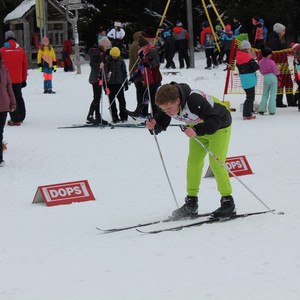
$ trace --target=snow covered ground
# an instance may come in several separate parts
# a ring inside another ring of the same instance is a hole
[[[241,300],[267,300],[300,300],[299,280],[300,276],[299,165],[299,134],[300,114],[296,108],[279,108],[275,116],[258,116],[254,121],[243,121],[239,108],[244,99],[244,95],[228,95],[224,100],[230,100],[237,111],[232,113],[233,119],[232,137],[228,157],[246,155],[254,174],[239,178],[269,206],[284,215],[269,214],[154,235],[144,235],[132,230],[106,235],[101,234],[95,227],[108,228],[167,218],[176,206],[165,175],[154,139],[146,129],[109,128],[58,129],[58,127],[78,123],[84,123],[92,96],[92,88],[88,82],[89,66],[84,63],[81,75],[65,73],[60,68],[54,75],[53,85],[57,95],[43,95],[43,75],[36,70],[29,70],[28,86],[23,90],[27,108],[27,118],[21,127],[5,127],[4,139],[8,142],[8,150],[3,154],[7,166],[0,170],[1,193],[0,214],[0,300],[51,300],[55,299],[156,300],[200,300]],[[178,202],[182,206],[185,195],[185,174],[188,145],[187,137],[176,127],[170,127],[167,131],[157,136]],[[96,201],[49,207],[44,204],[31,204],[38,186],[79,180],[88,179]],[[164,84],[171,81],[184,82],[222,99],[226,73],[221,69],[204,71],[205,62],[203,53],[196,53],[196,69],[180,70],[180,75],[164,75]],[[238,213],[265,210],[264,206],[233,177],[232,182]],[[220,204],[214,178],[203,178],[199,198],[200,213],[216,209]],[[128,109],[135,109],[135,89],[132,85],[126,93]],[[104,118],[110,120],[106,95],[104,101]],[[171,224],[159,224],[150,228],[161,228]],[[206,162],[204,172],[209,168]]]

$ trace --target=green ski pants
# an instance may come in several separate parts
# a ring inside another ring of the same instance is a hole
[[[205,158],[208,153],[194,138],[190,138],[189,145],[189,152],[187,164],[187,195],[192,196],[197,196],[198,194],[201,180],[204,163]],[[200,141],[221,161],[225,163],[230,139],[231,131],[231,126],[221,129],[210,135],[199,136],[195,137]],[[228,172],[224,167],[209,154],[209,161],[211,169],[216,179],[217,183],[218,190],[222,196],[226,196],[231,195],[232,189]]]

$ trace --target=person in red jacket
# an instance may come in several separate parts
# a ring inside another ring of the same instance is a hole
[[[66,72],[70,72],[74,71],[73,65],[72,61],[70,57],[71,56],[73,52],[72,47],[73,46],[72,41],[71,39],[68,39],[64,41],[63,46],[62,55],[64,66],[64,71]]]
[[[6,166],[5,165],[5,163],[3,159],[3,149],[2,145],[3,139],[3,133],[6,120],[7,116],[7,112],[13,112],[16,108],[16,102],[12,87],[11,81],[8,72],[7,68],[3,65],[1,55],[1,51],[0,54],[0,167]]]
[[[8,121],[8,125],[15,126],[20,126],[24,120],[26,115],[26,111],[25,104],[22,94],[22,88],[26,87],[27,74],[28,68],[28,63],[26,54],[23,48],[17,43],[15,35],[13,31],[7,31],[5,34],[5,41],[4,46],[0,49],[2,56],[3,63],[7,67],[12,84],[13,91],[16,99],[17,107],[15,111],[9,113],[12,120]]]
[[[201,46],[205,49],[206,61],[207,67],[206,65],[205,69],[210,70],[212,69],[212,63],[215,68],[219,67],[218,66],[218,62],[217,62],[214,49],[215,49],[215,43],[212,31],[210,26],[209,25],[208,21],[204,21],[202,24],[202,30],[200,34],[200,42]]]

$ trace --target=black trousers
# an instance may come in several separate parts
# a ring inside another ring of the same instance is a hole
[[[16,122],[23,122],[25,118],[26,114],[25,102],[22,96],[22,83],[14,83],[16,84],[12,84],[13,91],[16,99],[16,102],[17,106],[15,111],[14,112],[10,112],[10,115],[11,121]]]
[[[120,118],[122,121],[126,121],[128,117],[126,109],[126,103],[124,93],[124,88],[120,89],[122,85],[120,84],[109,84],[108,86],[110,90],[109,99],[111,107],[111,112],[113,120],[119,119],[118,118],[118,113],[116,103],[116,99],[114,98],[117,98],[119,103],[119,114]],[[118,96],[117,94],[118,92]]]
[[[89,111],[88,116],[94,116],[94,114],[95,112],[95,116],[98,117],[100,116],[100,103],[101,99],[102,87],[98,82],[96,82],[92,84],[93,90],[93,101],[91,102]]]
[[[252,116],[253,109],[253,105],[255,98],[255,87],[251,87],[253,88],[245,89],[244,89],[246,93],[246,100],[244,101],[243,112],[243,117],[248,117]]]
[[[3,136],[4,128],[6,121],[7,116],[7,112],[0,112],[0,163],[3,159],[3,152],[2,148]]]

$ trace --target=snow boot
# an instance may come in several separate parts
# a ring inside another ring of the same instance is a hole
[[[178,210],[173,211],[171,218],[174,220],[186,219],[187,218],[192,218],[196,216],[198,212],[198,197],[196,196],[187,196],[185,199],[185,203],[182,207],[177,209]]]
[[[224,219],[229,218],[232,216],[236,215],[235,206],[234,201],[232,196],[222,196],[221,201],[220,199],[221,205],[218,209],[211,213],[211,218],[215,218]]]

